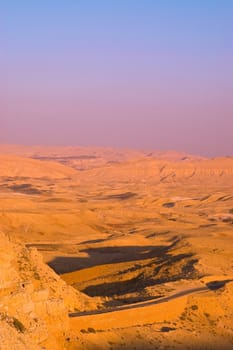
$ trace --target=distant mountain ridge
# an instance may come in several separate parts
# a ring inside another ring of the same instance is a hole
[[[170,151],[133,150],[129,149],[125,149],[104,147],[89,147],[67,146],[66,147],[38,146],[10,145],[0,145],[0,154],[11,155],[46,161],[55,161],[73,168],[77,170],[84,170],[106,166],[106,165],[142,159],[154,159],[170,161],[178,161],[199,160],[206,159],[202,157],[188,154],[184,152]]]
[[[44,148],[36,151],[27,147],[22,149],[6,148],[0,146],[0,177],[48,178],[59,179],[74,177],[83,182],[93,181],[97,183],[105,181],[121,181],[158,183],[183,181],[187,181],[195,183],[206,182],[211,177],[220,182],[231,181],[233,174],[233,158],[229,157],[207,159],[200,157],[186,155],[185,153],[169,152],[154,152],[148,153],[126,150],[103,149],[89,148],[74,148],[76,147],[56,149]],[[17,154],[13,156],[13,151]]]

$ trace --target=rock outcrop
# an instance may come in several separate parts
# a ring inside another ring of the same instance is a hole
[[[89,305],[89,298],[70,287],[46,265],[43,263],[42,258],[35,248],[27,249],[23,245],[14,243],[2,233],[0,233],[0,257],[1,261],[0,268],[0,350],[23,350],[27,349],[34,350],[40,349],[55,350],[66,349],[66,339],[69,339],[69,320],[68,313],[74,311],[88,309]]]

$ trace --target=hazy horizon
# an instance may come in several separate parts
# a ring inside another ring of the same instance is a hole
[[[213,0],[185,2],[181,0],[172,1],[130,0],[111,2],[106,0],[69,2],[55,1],[32,3],[25,0],[19,1],[9,0],[6,4],[1,4],[2,22],[0,26],[3,51],[0,55],[0,71],[2,78],[0,85],[0,144],[29,144],[68,146],[99,146],[120,148],[181,151],[204,156],[233,156],[233,4],[226,0],[220,2]]]

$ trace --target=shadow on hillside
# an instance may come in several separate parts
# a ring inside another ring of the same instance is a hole
[[[194,293],[200,292],[204,292],[209,290],[213,290],[213,288],[209,286],[213,284],[216,286],[214,290],[216,290],[225,287],[226,284],[233,281],[232,279],[227,279],[229,280],[219,281],[215,281],[208,283],[204,286],[200,287],[191,288],[177,292],[169,296],[153,297],[149,299],[134,302],[128,305],[112,305],[114,306],[108,305],[111,307],[106,307],[105,309],[95,310],[80,312],[73,312],[69,314],[69,317],[80,317],[84,316],[101,314],[108,313],[125,310],[141,308],[168,302],[169,301],[185,296],[190,295]]]
[[[228,283],[233,281],[233,279],[228,279],[224,280],[217,281],[219,280],[217,280],[209,282],[206,284],[207,288],[214,291],[215,290],[217,290],[223,287]]]
[[[122,281],[115,281],[113,282],[90,285],[84,289],[80,290],[91,297],[96,296],[114,297],[123,296],[130,293],[136,293],[140,295],[145,289],[147,287],[153,286],[165,283],[177,281],[181,279],[191,279],[195,276],[196,278],[196,271],[194,266],[197,260],[192,258],[192,254],[180,254],[173,256],[169,254],[165,254],[163,258],[156,260],[156,265],[150,262],[141,269],[137,269],[137,267],[132,267],[131,270],[135,272],[136,276],[133,278]],[[145,296],[141,296],[142,300],[146,300]],[[121,301],[127,303],[127,298]],[[149,272],[147,269],[149,266]],[[119,272],[120,277],[121,272]],[[145,274],[146,269],[147,273]]]
[[[77,257],[61,256],[57,257],[48,263],[48,264],[55,272],[59,274],[76,271],[87,268],[100,265],[126,262],[157,258],[161,257],[161,258],[165,257],[169,250],[173,248],[177,244],[177,240],[171,244],[167,246],[128,246],[108,247],[88,248],[79,251],[82,253],[86,253],[88,257]]]

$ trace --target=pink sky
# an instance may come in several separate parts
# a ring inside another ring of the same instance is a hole
[[[177,6],[165,6],[163,2],[145,1],[144,6],[137,0],[120,1],[111,5],[105,1],[89,4],[82,1],[72,5],[53,1],[48,5],[45,0],[34,6],[25,1],[20,2],[12,1],[5,5],[5,21],[1,39],[5,51],[0,56],[2,82],[0,86],[1,117],[0,122],[0,143],[6,143],[109,146],[163,150],[172,149],[205,155],[233,155],[233,42],[232,5],[225,1],[221,2],[221,6],[215,1],[207,1],[208,6],[198,1],[191,5],[177,0]]]

